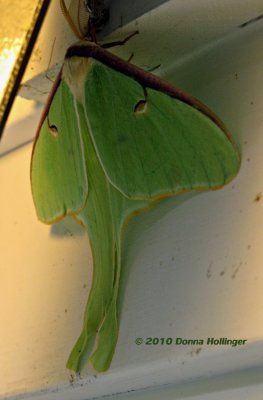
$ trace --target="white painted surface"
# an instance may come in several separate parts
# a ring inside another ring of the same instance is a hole
[[[51,228],[40,224],[36,219],[30,192],[29,173],[31,145],[26,146],[0,159],[1,205],[0,246],[1,261],[0,266],[1,287],[0,294],[1,336],[0,345],[0,398],[88,399],[128,391],[149,388],[149,391],[124,394],[118,398],[206,399],[262,399],[263,341],[263,268],[262,231],[263,225],[263,183],[262,177],[263,119],[262,109],[263,95],[262,73],[263,67],[262,48],[263,22],[259,21],[244,28],[236,28],[235,15],[225,14],[223,9],[218,15],[218,27],[224,15],[234,21],[233,32],[209,47],[205,43],[193,54],[181,52],[182,59],[162,65],[158,72],[203,100],[219,114],[233,133],[242,150],[242,165],[240,173],[233,183],[217,192],[186,196],[168,201],[134,221],[127,235],[127,278],[118,345],[112,365],[107,373],[96,376],[89,365],[82,373],[82,379],[70,383],[70,377],[65,368],[66,359],[80,330],[92,272],[91,256],[87,236],[80,227],[69,221],[63,221]],[[195,338],[222,337],[247,339],[247,344],[239,348],[206,346],[135,345],[136,337],[150,337]],[[229,1],[239,15],[243,3],[247,20],[262,12],[259,2],[251,1],[251,12],[248,3]],[[159,51],[149,49],[149,43],[144,49],[145,63],[155,66]],[[166,13],[181,16],[183,3],[171,1]],[[182,42],[190,41],[191,34],[187,20],[182,19]],[[21,131],[25,121],[20,121]],[[212,2],[218,6],[223,2]],[[10,129],[18,130],[14,124]]]

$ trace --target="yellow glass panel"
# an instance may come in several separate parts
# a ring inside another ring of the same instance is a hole
[[[0,0],[0,16],[1,20],[0,27],[0,128],[5,117],[6,108],[10,107],[10,98],[14,95],[13,91],[18,82],[20,75],[25,66],[24,59],[27,54],[33,36],[36,35],[36,24],[39,23],[39,19],[44,7],[47,8],[49,1],[45,0]]]

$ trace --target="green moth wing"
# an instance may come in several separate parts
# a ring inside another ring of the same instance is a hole
[[[209,117],[193,107],[160,91],[147,88],[144,110],[137,112],[136,105],[144,101],[145,97],[143,87],[131,77],[125,75],[95,60],[89,69],[86,77],[84,95],[85,115],[94,144],[104,170],[110,182],[127,197],[132,198],[150,199],[179,193],[180,191],[214,189],[222,186],[230,180],[237,173],[239,166],[239,155],[226,134]]]
[[[75,101],[63,79],[59,85],[54,95],[46,117],[41,127],[41,131],[35,142],[32,158],[31,167],[31,183],[34,202],[39,219],[46,223],[53,223],[67,214],[71,215],[83,208],[87,197],[88,189],[87,173],[85,161],[83,140],[79,129],[77,116],[74,111]]]

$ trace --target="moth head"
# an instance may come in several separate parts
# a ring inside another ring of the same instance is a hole
[[[76,36],[77,38],[81,39],[88,38],[92,38],[91,32],[94,28],[96,33],[102,30],[108,21],[109,17],[109,0],[71,0],[68,6],[66,5],[65,0],[60,0],[60,4],[62,12],[67,21],[69,26]]]

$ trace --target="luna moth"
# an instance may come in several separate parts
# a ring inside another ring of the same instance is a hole
[[[69,214],[84,226],[88,233],[93,256],[93,279],[84,318],[83,330],[68,359],[67,368],[79,372],[86,355],[91,353],[90,360],[97,372],[109,369],[117,342],[120,310],[119,297],[119,284],[123,266],[122,258],[124,229],[132,217],[143,210],[148,210],[162,199],[188,191],[214,190],[220,188],[234,178],[240,167],[240,157],[237,147],[224,125],[210,109],[199,101],[156,76],[118,57],[96,43],[83,40],[67,50],[62,71],[55,84],[42,118],[33,149],[31,165],[31,178],[33,198],[38,217],[42,222],[52,224]]]

